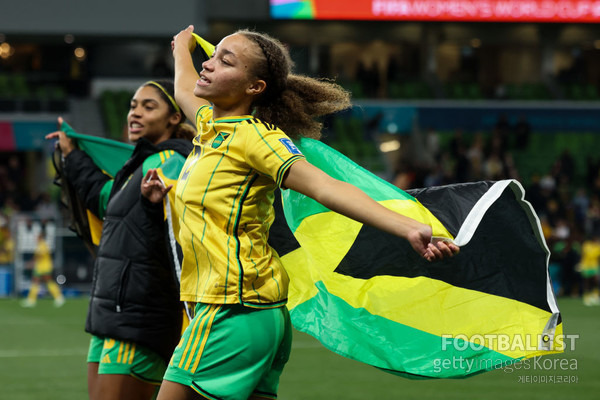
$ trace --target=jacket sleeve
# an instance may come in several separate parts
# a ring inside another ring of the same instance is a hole
[[[65,157],[65,170],[67,179],[71,182],[88,209],[95,215],[101,219],[103,218],[111,189],[113,181],[111,177],[102,172],[85,152],[75,149]]]

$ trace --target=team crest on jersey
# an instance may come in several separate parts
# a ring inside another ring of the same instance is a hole
[[[214,138],[211,144],[211,148],[216,149],[225,141],[230,134],[228,133],[223,133],[221,132]]]
[[[295,154],[302,154],[299,149],[295,146],[291,139],[287,138],[283,138],[278,140],[285,146],[290,153]]]

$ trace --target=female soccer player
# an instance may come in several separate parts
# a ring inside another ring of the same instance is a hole
[[[35,307],[41,285],[41,281],[45,283],[54,300],[54,305],[59,308],[64,304],[65,300],[58,284],[52,279],[53,265],[51,252],[43,231],[38,234],[36,249],[34,255],[34,267],[31,286],[27,297],[22,304],[23,307]]]
[[[161,203],[151,203],[140,195],[140,183],[147,171],[153,168],[155,178],[175,182],[190,150],[195,132],[191,126],[184,124],[186,117],[173,98],[173,81],[149,81],[139,87],[131,100],[128,116],[128,137],[136,146],[131,157],[113,179],[104,174],[83,151],[76,149],[75,144],[61,131],[48,134],[47,139],[57,138],[64,157],[66,177],[74,186],[90,211],[104,220],[94,271],[86,328],[92,335],[88,358],[88,391],[91,399],[151,399],[161,382],[168,361],[181,335],[182,323],[182,308],[179,298],[179,285],[176,270],[179,266],[176,243],[172,228],[177,229],[177,224],[171,225],[168,216],[173,199],[166,198]]]
[[[188,158],[179,178],[176,190],[177,210],[181,227],[179,240],[184,252],[181,288],[181,300],[196,302],[195,316],[174,353],[159,393],[158,399],[276,399],[280,373],[288,358],[291,344],[291,326],[286,307],[288,278],[278,256],[267,244],[268,231],[273,221],[273,194],[277,187],[295,190],[316,200],[332,210],[405,238],[419,254],[429,260],[450,256],[459,249],[452,244],[430,244],[431,227],[386,209],[354,186],[334,179],[308,163],[290,139],[302,135],[318,139],[321,126],[312,118],[350,107],[349,95],[336,84],[291,74],[290,55],[278,41],[263,34],[241,31],[226,37],[218,45],[212,58],[204,63],[198,76],[190,57],[195,45],[191,26],[175,36],[172,44],[175,63],[175,96],[185,113],[195,116],[199,134],[194,140],[194,149]],[[143,182],[142,194],[158,198],[166,191],[159,182]]]

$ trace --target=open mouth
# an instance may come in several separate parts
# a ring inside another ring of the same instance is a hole
[[[210,84],[210,80],[205,77],[205,76],[201,74],[200,77],[196,83],[199,86],[205,86],[209,84]]]
[[[131,122],[129,125],[129,132],[134,134],[137,133],[141,132],[144,126],[137,122]]]

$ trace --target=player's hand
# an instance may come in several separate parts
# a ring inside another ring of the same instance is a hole
[[[74,143],[71,139],[66,136],[65,132],[59,130],[46,135],[45,139],[49,140],[54,139],[58,139],[58,142],[56,144],[61,150],[62,154],[66,157],[69,153],[75,149],[76,147]],[[60,126],[63,121],[63,117],[58,117],[58,125]]]
[[[166,188],[163,183],[160,179],[156,170],[157,169],[150,169],[142,180],[141,187],[141,192],[143,196],[153,203],[161,203],[173,186],[174,185],[170,185]]]
[[[433,261],[451,257],[459,253],[460,249],[456,244],[450,242],[440,241],[436,243],[429,243],[426,251],[425,258],[429,261]]]
[[[408,234],[407,239],[416,252],[429,261],[435,261],[450,257],[459,253],[460,249],[457,245],[449,241],[438,240],[432,242],[432,230],[430,226],[424,224],[420,224]]]
[[[174,52],[175,47],[180,45],[187,46],[188,52],[193,53],[195,49],[197,44],[196,40],[191,33],[195,30],[193,25],[189,25],[187,28],[181,31],[173,37],[173,39],[171,42],[171,47]]]

